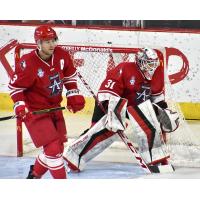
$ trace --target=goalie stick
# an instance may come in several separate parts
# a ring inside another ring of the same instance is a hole
[[[56,108],[51,108],[47,109],[39,110],[31,112],[31,114],[40,114],[52,112],[60,110],[64,110],[66,108],[64,107],[54,107]],[[13,115],[11,116],[1,117],[0,120],[1,121],[12,119],[19,117],[17,115]]]
[[[143,169],[146,173],[151,174],[151,173],[157,171],[155,170],[150,169],[150,168],[145,162],[137,151],[133,144],[130,140],[123,132],[124,131],[117,131],[117,133],[121,139],[123,141],[133,154],[135,158],[138,163]],[[105,114],[106,112],[106,111],[103,106],[101,102],[99,101],[97,97],[94,93],[90,87],[84,79],[82,75],[77,71],[77,74],[80,79],[88,90],[92,95],[95,100]]]
[[[172,172],[174,171],[174,167],[171,165],[156,166],[154,165],[148,165],[141,156],[140,154],[134,146],[132,142],[123,131],[117,131],[117,133],[121,139],[125,144],[128,148],[133,154],[137,162],[143,169],[147,174],[156,173],[161,173]],[[92,90],[88,84],[84,79],[83,77],[77,69],[77,74],[79,78],[88,90],[92,95],[95,100],[104,113],[106,114],[106,110],[104,108],[102,104],[98,99],[97,97]],[[117,113],[116,114],[115,112],[116,116],[118,116]]]

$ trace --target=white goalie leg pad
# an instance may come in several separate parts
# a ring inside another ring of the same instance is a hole
[[[105,127],[106,120],[108,115],[104,115],[92,128],[88,130],[89,131],[80,137],[67,147],[66,147],[63,155],[64,159],[74,166],[77,170],[82,171],[85,167],[87,162],[88,162],[99,154],[107,148],[117,139],[118,135],[112,132],[108,131]]]
[[[160,160],[160,159],[169,157],[169,153],[167,150],[167,148],[163,139],[162,132],[161,127],[160,129],[160,124],[154,111],[153,106],[150,100],[146,100],[148,101],[144,102],[138,106],[147,118],[150,123],[154,126],[156,130],[155,134],[155,138],[153,143],[152,152],[152,162],[155,162],[156,160]]]
[[[151,102],[148,100],[139,105],[138,107],[134,108],[128,107],[128,112],[129,118],[133,128],[133,132],[136,136],[139,149],[141,155],[147,164],[161,160],[161,159],[169,157],[169,154],[163,140],[162,139],[162,135],[161,129]]]
[[[67,162],[69,168],[74,170],[75,171],[82,171],[85,167],[86,163],[83,159],[79,159],[80,157],[78,153],[72,148],[71,147],[69,144],[65,149],[64,152],[63,157]]]
[[[125,130],[126,119],[127,101],[128,100],[118,97],[114,96],[110,96],[109,100],[108,109],[107,117],[106,122],[106,128],[111,131],[116,132],[120,130],[123,131]]]

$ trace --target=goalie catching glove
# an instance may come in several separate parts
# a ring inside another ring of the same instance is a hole
[[[158,109],[158,115],[157,117],[159,122],[160,122],[162,130],[167,133],[167,132],[171,132],[175,131],[178,127],[180,122],[180,119],[178,113],[171,110],[167,108],[165,109],[163,109],[156,104],[154,104]]]

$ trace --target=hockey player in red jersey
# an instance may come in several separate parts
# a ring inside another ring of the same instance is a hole
[[[60,47],[57,46],[57,42],[58,38],[56,32],[50,26],[42,25],[35,29],[34,37],[37,45],[37,49],[32,51],[29,53],[22,56],[22,57],[15,67],[15,72],[10,81],[9,86],[11,90],[10,96],[14,102],[14,109],[17,116],[23,120],[36,147],[43,147],[43,152],[36,159],[35,164],[31,166],[27,179],[40,178],[49,170],[53,178],[58,179],[66,179],[66,174],[62,154],[63,154],[64,144],[67,140],[67,133],[62,111],[58,111],[37,115],[29,114],[33,111],[50,108],[59,107],[62,100],[63,85],[67,90],[66,96],[67,100],[67,104],[66,108],[74,113],[84,108],[85,101],[82,95],[80,95],[77,87],[76,72],[71,59],[69,53]]]
[[[80,171],[84,169],[86,163],[100,153],[116,140],[116,134],[117,130],[124,130],[122,120],[114,122],[114,117],[115,111],[122,112],[124,105],[120,104],[120,99],[127,99],[127,108],[131,107],[133,108],[139,108],[138,105],[145,105],[145,113],[138,112],[137,114],[138,109],[134,113],[129,109],[124,109],[124,112],[121,116],[121,120],[125,114],[130,119],[132,119],[135,130],[133,130],[134,135],[138,130],[138,143],[145,140],[147,144],[143,154],[145,159],[148,164],[165,163],[169,156],[167,155],[160,156],[154,155],[154,147],[156,142],[156,146],[161,146],[160,135],[155,133],[160,132],[160,124],[163,130],[171,132],[177,127],[178,122],[166,127],[166,123],[159,123],[156,116],[160,115],[160,110],[166,110],[167,106],[164,96],[164,73],[163,58],[161,52],[148,48],[144,48],[139,50],[136,54],[135,62],[127,62],[121,63],[113,69],[108,72],[106,78],[102,83],[98,92],[98,99],[108,113],[105,113],[96,102],[92,119],[92,127],[89,129],[70,145],[66,149],[64,153],[64,158],[68,161],[69,165],[72,170]],[[170,115],[165,116],[165,120],[173,118],[172,121],[176,121],[178,117],[175,113],[172,118]],[[155,114],[150,115],[146,110],[150,109],[152,108],[151,112],[155,110]],[[138,144],[141,150],[144,150],[143,144]],[[148,101],[149,99],[151,103],[142,103]],[[111,104],[112,109],[108,110]],[[151,106],[153,102],[156,106]],[[112,106],[117,102],[115,107]],[[159,149],[159,152],[164,150]],[[122,124],[120,129],[120,123]],[[152,131],[150,133],[150,127]]]

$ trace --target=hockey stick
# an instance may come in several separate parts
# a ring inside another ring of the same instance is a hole
[[[47,109],[39,110],[31,112],[31,114],[40,114],[52,112],[60,110],[64,110],[66,108],[64,107],[54,107],[56,108],[51,108]],[[11,116],[1,117],[0,120],[1,121],[12,119],[14,119],[18,117],[17,115],[13,115]]]
[[[150,168],[145,162],[138,152],[137,151],[130,139],[125,135],[123,131],[117,131],[117,133],[122,140],[130,150],[133,154],[135,158],[138,163],[143,169],[146,173],[150,174],[155,171],[151,169]],[[103,106],[101,102],[99,101],[97,97],[94,93],[90,87],[79,72],[77,70],[77,74],[80,79],[88,90],[92,95],[95,100],[104,113],[106,113],[106,111]]]
[[[64,107],[54,107],[56,108],[42,109],[44,110],[33,111],[32,114],[40,114],[52,112],[60,110],[64,110],[66,108]]]
[[[14,119],[18,116],[15,115],[10,116],[2,117],[1,116],[0,121],[2,121],[12,119]]]

